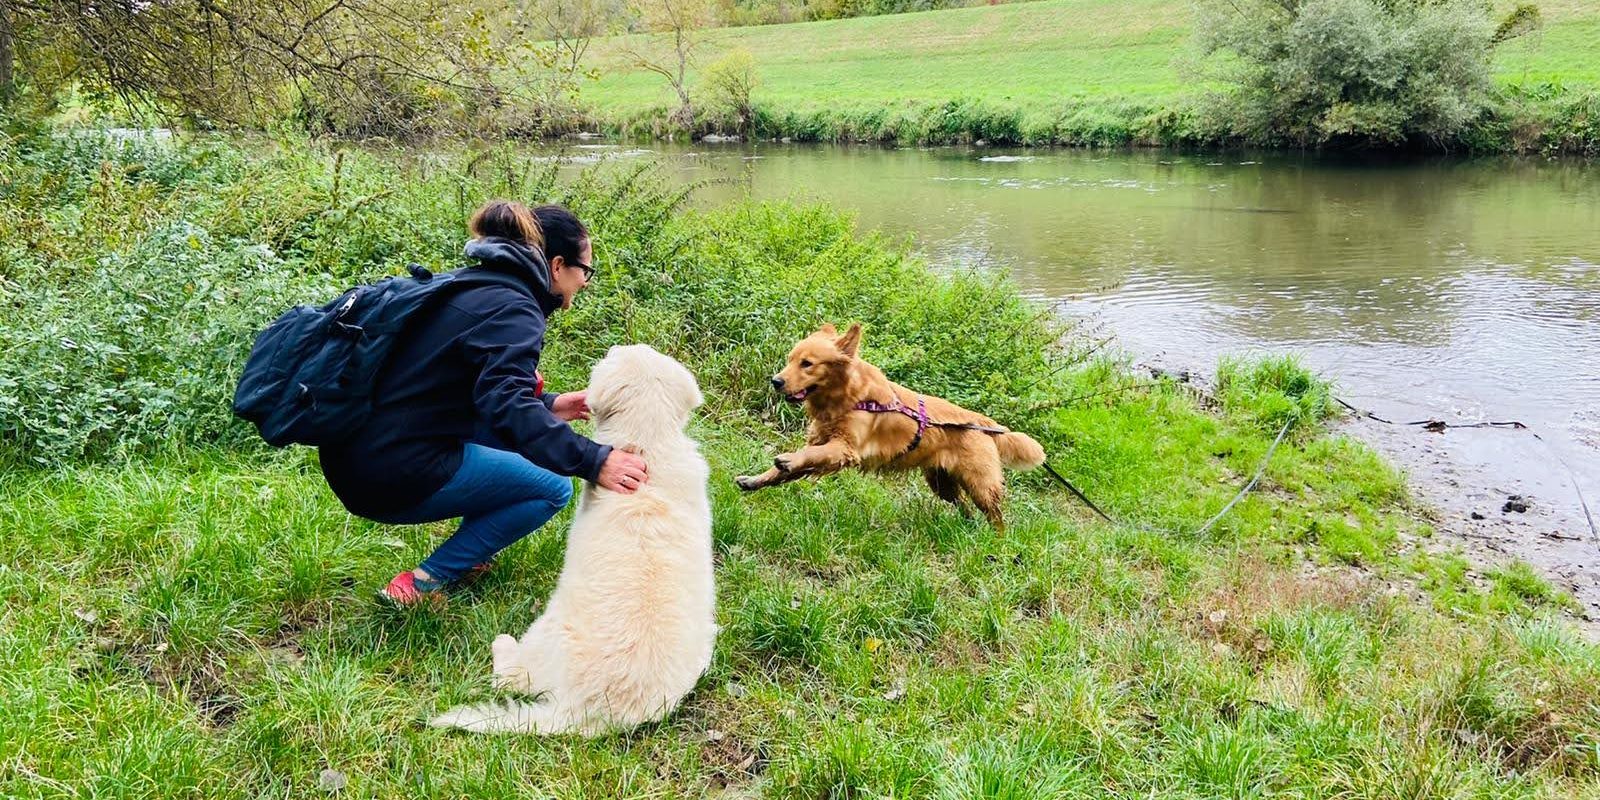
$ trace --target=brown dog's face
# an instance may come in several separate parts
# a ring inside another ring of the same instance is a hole
[[[785,367],[772,377],[773,387],[791,402],[801,402],[814,392],[838,385],[848,379],[848,368],[859,349],[861,326],[856,323],[841,337],[833,326],[828,324],[798,343],[789,353]]]

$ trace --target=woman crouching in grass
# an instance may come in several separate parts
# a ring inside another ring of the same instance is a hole
[[[460,527],[416,568],[397,574],[379,594],[397,605],[441,604],[447,584],[488,571],[493,555],[542,526],[570,501],[574,475],[627,495],[647,480],[646,464],[639,456],[596,443],[572,430],[569,421],[589,418],[585,392],[545,393],[537,370],[548,316],[570,305],[594,275],[588,230],[570,211],[555,205],[530,210],[518,202],[492,201],[474,213],[465,254],[479,263],[474,267],[513,276],[525,290],[497,284],[469,286],[407,324],[374,388],[372,416],[344,442],[321,447],[321,466],[330,487],[351,513],[387,524],[419,524],[461,517]]]

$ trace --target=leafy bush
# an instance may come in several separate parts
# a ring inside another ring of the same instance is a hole
[[[683,360],[700,376],[714,413],[753,411],[798,425],[798,412],[776,402],[766,380],[793,342],[823,322],[866,322],[866,354],[895,376],[1018,424],[1065,373],[1051,376],[1059,332],[996,276],[978,273],[930,282],[923,265],[874,238],[858,238],[851,218],[826,208],[755,204],[711,213],[681,213],[682,192],[668,189],[648,172],[590,173],[558,186],[548,165],[512,160],[504,150],[458,159],[391,161],[365,154],[328,155],[303,145],[250,158],[214,142],[169,144],[163,152],[124,149],[109,139],[54,138],[11,151],[6,167],[31,162],[49,191],[0,199],[8,259],[0,284],[0,430],[10,456],[44,464],[202,442],[238,445],[255,441],[249,428],[228,415],[232,388],[257,329],[293,303],[326,299],[345,286],[398,272],[410,260],[445,269],[458,265],[466,216],[487,197],[502,196],[566,203],[590,224],[602,273],[575,308],[554,318],[545,368],[555,386],[581,385],[591,364],[613,343],[647,342]],[[150,168],[128,161],[147,155]]]
[[[1541,82],[1535,84],[1506,86],[1498,90],[1488,112],[1464,139],[1469,148],[1481,152],[1532,151],[1593,156],[1600,153],[1600,91],[1570,89],[1556,82]]]
[[[0,307],[0,439],[7,443],[0,461],[43,463],[177,444],[246,442],[250,432],[229,417],[233,381],[257,329],[293,303],[326,299],[344,285],[370,279],[430,250],[435,264],[459,246],[459,223],[444,237],[426,220],[438,197],[404,207],[384,205],[385,193],[361,167],[342,169],[345,160],[267,146],[255,159],[218,141],[133,140],[87,134],[36,138],[18,143],[0,156],[15,181],[0,197]]]
[[[807,18],[817,20],[894,14],[965,7],[979,4],[974,0],[808,0],[805,7]]]
[[[749,131],[754,121],[752,94],[758,83],[754,56],[745,48],[735,48],[708,66],[703,72],[701,93],[703,110],[709,117],[712,125],[743,133]]]
[[[1400,143],[1413,140],[1445,141],[1462,132],[1484,110],[1490,87],[1490,62],[1496,29],[1480,3],[1470,0],[1314,0],[1283,3],[1255,0],[1242,4],[1224,3],[1207,6],[1197,30],[1204,51],[1232,55],[1217,64],[1234,89],[1212,102],[1210,112],[1231,135],[1254,143],[1312,145],[1335,143]]]
[[[0,329],[0,435],[20,442],[31,460],[42,464],[92,453],[108,452],[126,444],[197,443],[236,439],[240,432],[228,416],[233,384],[254,331],[292,303],[331,294],[332,282],[294,274],[275,253],[261,244],[219,241],[198,225],[180,221],[160,227],[126,253],[110,254],[75,279],[0,286],[0,298],[14,309]]]

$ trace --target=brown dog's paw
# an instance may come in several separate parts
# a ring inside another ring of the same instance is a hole
[[[779,455],[773,459],[774,467],[781,472],[787,473],[791,471],[792,460],[790,455]]]
[[[745,491],[752,491],[760,488],[759,479],[752,476],[738,476],[733,480],[739,488]]]

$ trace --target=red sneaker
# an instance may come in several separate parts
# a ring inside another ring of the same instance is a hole
[[[396,575],[379,593],[379,597],[400,608],[410,608],[422,605],[427,605],[441,609],[446,603],[446,596],[442,588],[422,589],[417,586],[415,574],[410,569]]]

